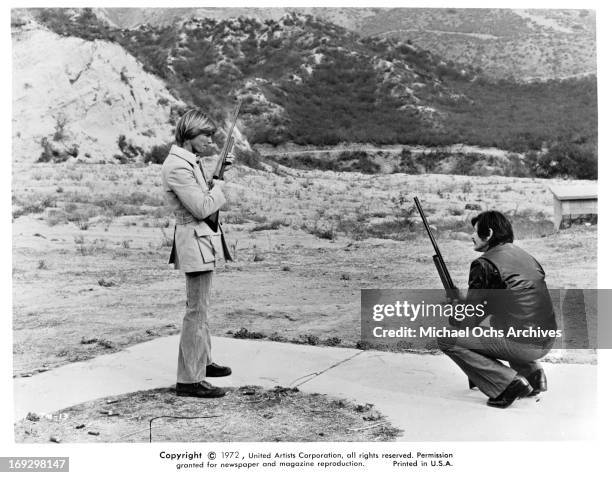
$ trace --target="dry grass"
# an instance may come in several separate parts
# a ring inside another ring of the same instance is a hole
[[[149,442],[149,433],[153,442],[284,442],[391,441],[402,432],[393,427],[370,404],[362,405],[343,400],[332,400],[324,395],[303,393],[298,390],[279,387],[267,390],[254,386],[230,390],[222,399],[207,400],[176,396],[173,389],[159,389],[144,391],[88,402],[55,412],[52,417],[31,416],[15,424],[16,441],[24,443],[48,443],[52,437],[62,443]],[[212,417],[197,419],[158,418],[149,426],[149,420],[164,415],[186,417]]]
[[[220,267],[216,276],[210,318],[212,333],[220,335],[243,328],[269,336],[275,334],[291,342],[309,334],[323,343],[337,338],[343,346],[354,346],[359,340],[359,292],[361,288],[423,288],[440,286],[431,258],[431,247],[411,206],[413,196],[418,194],[438,237],[440,247],[456,284],[464,288],[470,263],[476,256],[467,237],[470,216],[492,207],[508,214],[515,225],[518,244],[536,256],[545,267],[549,287],[596,287],[597,226],[581,225],[552,235],[552,197],[548,190],[551,180],[492,177],[460,177],[440,175],[372,175],[283,169],[283,176],[239,167],[230,173],[226,189],[231,202],[221,216],[236,261]],[[111,351],[97,344],[81,344],[82,336],[109,340],[117,351],[135,343],[178,332],[184,311],[184,278],[167,266],[173,222],[161,202],[160,166],[54,164],[41,163],[33,165],[14,165],[13,203],[23,212],[13,222],[14,366],[17,375],[96,356]],[[50,211],[63,211],[68,220],[46,221]],[[78,214],[87,217],[87,229],[79,229]],[[113,281],[117,285],[108,288],[99,284],[100,277]]]

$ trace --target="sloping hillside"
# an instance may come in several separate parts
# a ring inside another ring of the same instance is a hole
[[[366,18],[361,22],[359,29],[364,35],[387,36],[410,40],[415,44],[456,62],[470,64],[481,69],[487,76],[497,78],[515,78],[523,80],[561,78],[596,73],[596,53],[595,12],[587,10],[522,10],[500,9],[391,9]]]
[[[563,141],[594,144],[597,135],[596,82],[594,77],[571,81],[527,84],[509,81],[489,81],[471,67],[451,63],[406,41],[383,38],[363,38],[339,26],[308,15],[289,13],[277,21],[243,17],[224,20],[193,18],[163,27],[141,26],[134,30],[118,29],[101,20],[91,9],[46,9],[37,11],[40,21],[61,35],[79,37],[87,40],[106,39],[120,44],[143,63],[145,69],[165,80],[169,88],[182,100],[217,114],[219,121],[238,95],[245,101],[240,121],[251,143],[331,145],[346,142],[394,143],[436,145],[459,143],[495,147],[523,152]]]
[[[456,77],[470,78],[470,70],[447,67],[439,58],[409,44],[385,40],[363,39],[339,26],[303,15],[289,14],[278,21],[242,18],[220,21],[208,19],[191,19],[175,25],[163,27],[143,27],[133,30],[118,30],[101,21],[90,11],[47,9],[39,12],[39,20],[60,35],[78,37],[88,40],[102,38],[117,42],[143,62],[146,69],[160,77],[185,101],[215,112],[227,111],[234,95],[246,100],[243,119],[253,141],[277,143],[287,141],[334,144],[342,140],[387,142],[416,140],[421,133],[428,134],[439,127],[439,116],[431,104],[431,98],[441,98],[451,102],[461,98],[440,81],[438,69]],[[330,134],[320,131],[304,131],[303,122],[333,130]],[[344,130],[335,132],[337,123]]]
[[[241,16],[255,18],[261,21],[272,20],[278,21],[287,13],[295,12],[314,16],[341,26],[362,36],[388,36],[408,40],[451,61],[473,65],[490,77],[500,78],[535,79],[562,78],[593,73],[596,69],[595,12],[590,10],[483,9],[373,8],[284,8],[155,8],[145,9],[123,8],[96,8],[96,14],[118,28],[136,28],[142,25],[166,26],[194,17],[224,20]]]
[[[62,37],[33,22],[24,20],[24,24],[13,30],[13,140],[15,161],[36,161],[45,150],[50,161],[62,161],[71,157],[86,161],[116,161],[134,154],[170,139],[172,128],[170,122],[173,108],[180,107],[181,103],[171,95],[161,79],[143,71],[142,65],[119,45],[104,41],[84,41],[78,38]]]

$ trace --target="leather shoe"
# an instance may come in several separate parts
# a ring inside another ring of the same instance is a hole
[[[537,395],[541,392],[547,391],[547,380],[543,369],[539,369],[526,377],[533,390],[528,396],[533,396]]]
[[[222,366],[218,365],[214,363],[212,363],[206,366],[206,377],[222,377],[226,376],[231,375],[232,371],[230,367]]]
[[[529,395],[533,390],[527,379],[519,375],[517,375],[504,391],[496,398],[490,398],[487,402],[488,406],[499,408],[507,408],[516,400]]]
[[[225,390],[219,387],[216,387],[205,381],[194,383],[176,383],[176,392],[178,396],[185,396],[201,398],[218,398],[222,397],[226,394]]]

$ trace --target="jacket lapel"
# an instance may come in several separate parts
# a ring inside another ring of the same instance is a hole
[[[201,159],[192,153],[176,145],[173,145],[170,150],[170,154],[177,156],[186,161],[192,166],[196,180],[200,185],[204,191],[208,191],[210,189],[208,185],[208,179],[204,168],[203,167]]]

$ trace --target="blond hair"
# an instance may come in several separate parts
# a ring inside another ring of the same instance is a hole
[[[184,114],[179,120],[176,125],[175,134],[176,143],[181,147],[185,142],[194,138],[201,134],[211,135],[215,133],[217,128],[213,121],[205,114],[199,110],[195,109],[191,109]]]

